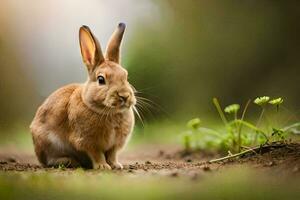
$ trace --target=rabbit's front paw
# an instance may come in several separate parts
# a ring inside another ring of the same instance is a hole
[[[114,163],[110,163],[111,168],[114,169],[123,169],[123,165],[121,163],[117,162],[112,162]]]
[[[94,169],[107,170],[111,170],[112,169],[111,166],[106,163],[96,163],[98,164],[94,164]]]

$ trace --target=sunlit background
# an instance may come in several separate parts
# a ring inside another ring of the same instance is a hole
[[[152,106],[143,110],[146,123],[150,124],[154,121],[183,121],[195,116],[206,117],[215,117],[211,99],[218,96],[223,105],[234,103],[243,103],[260,95],[281,96],[285,98],[285,106],[297,115],[300,106],[299,99],[300,46],[299,42],[300,28],[300,2],[288,3],[284,1],[220,1],[168,0],[164,1],[134,0],[113,1],[109,0],[54,0],[48,1],[26,0],[2,0],[0,8],[0,118],[1,130],[17,127],[27,128],[37,108],[50,93],[63,85],[74,82],[84,82],[87,76],[85,67],[82,62],[78,42],[78,28],[84,24],[91,28],[104,49],[111,33],[119,22],[125,22],[127,26],[122,48],[122,65],[128,69],[130,82],[146,97],[153,101]]]

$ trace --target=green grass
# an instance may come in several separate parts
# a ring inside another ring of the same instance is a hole
[[[86,172],[79,170],[68,172],[58,172],[54,173],[48,172],[40,172],[36,173],[28,172],[0,172],[0,199],[41,199],[45,200],[50,199],[112,199],[244,199],[300,199],[299,184],[299,179],[280,179],[266,175],[258,174],[251,170],[237,168],[229,170],[223,170],[213,174],[208,173],[200,177],[201,182],[188,179],[164,176],[165,177],[149,176],[144,177],[132,175],[119,175],[106,172]]]
[[[216,129],[216,127],[210,128],[203,126],[201,120],[198,118],[194,118],[187,122],[187,130],[182,135],[182,141],[183,145],[186,150],[194,150],[198,149],[202,150],[215,149],[227,152],[240,153],[244,148],[248,149],[260,145],[266,145],[273,142],[286,142],[295,136],[300,126],[299,120],[295,119],[291,123],[290,120],[284,120],[280,114],[285,114],[280,112],[279,108],[283,102],[283,98],[272,99],[271,101],[269,96],[257,97],[252,103],[262,108],[258,118],[254,120],[245,119],[246,114],[251,103],[249,99],[240,113],[239,111],[241,107],[239,104],[232,104],[227,106],[223,109],[217,98],[213,98],[213,102],[220,117],[220,118],[224,125],[222,129]]]

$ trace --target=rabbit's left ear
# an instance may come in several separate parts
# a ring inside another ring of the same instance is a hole
[[[105,58],[111,61],[118,63],[120,63],[120,47],[123,36],[125,29],[126,25],[123,23],[119,23],[118,27],[117,28],[112,35],[108,43],[106,50]]]

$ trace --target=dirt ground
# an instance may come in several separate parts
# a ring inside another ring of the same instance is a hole
[[[211,159],[221,157],[221,155],[216,153],[192,152],[192,153],[180,151],[180,148],[172,146],[149,145],[149,146],[138,147],[124,152],[120,155],[120,160],[124,165],[124,170],[113,170],[112,173],[124,175],[133,174],[139,176],[160,176],[183,177],[187,177],[193,179],[199,179],[203,173],[212,173],[222,169],[234,167],[249,167],[279,176],[293,176],[300,177],[300,143],[292,143],[279,147],[273,148],[260,152],[254,152],[239,158],[237,158],[210,164],[212,163],[207,162]],[[0,154],[0,171],[41,171],[58,172],[62,171],[67,172],[71,172],[75,169],[65,169],[43,168],[38,164],[34,154],[18,152],[11,149],[1,149]],[[97,170],[86,170],[87,173],[99,172]]]

